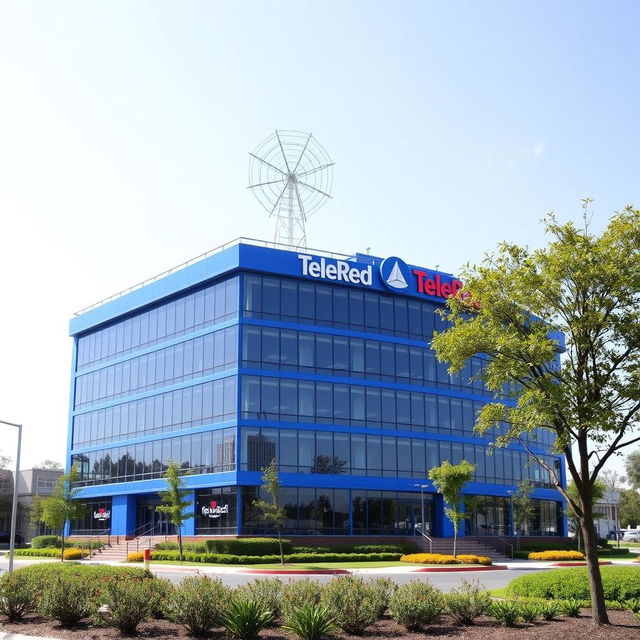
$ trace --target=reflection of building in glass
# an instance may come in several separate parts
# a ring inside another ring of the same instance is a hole
[[[247,437],[247,469],[251,471],[260,471],[269,465],[272,460],[276,458],[276,448],[274,443],[260,435]]]

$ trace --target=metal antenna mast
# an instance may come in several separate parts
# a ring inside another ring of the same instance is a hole
[[[250,155],[249,172],[249,188],[263,207],[276,219],[274,243],[287,245],[295,249],[306,248],[306,220],[330,198],[333,179],[333,162],[323,147],[313,138],[312,134],[295,131],[276,130],[273,134],[263,141]]]

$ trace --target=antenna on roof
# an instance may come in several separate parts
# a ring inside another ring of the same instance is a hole
[[[249,172],[249,188],[263,207],[268,211],[270,216],[276,216],[274,244],[284,244],[296,249],[306,248],[306,220],[330,198],[333,179],[333,162],[324,148],[308,132],[278,130],[261,143],[250,155]]]

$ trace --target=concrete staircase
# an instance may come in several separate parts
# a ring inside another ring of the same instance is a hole
[[[511,558],[498,551],[494,548],[476,539],[463,537],[458,539],[457,544],[457,555],[474,555],[487,556],[491,558],[494,564],[502,564],[506,562],[510,562]],[[432,553],[453,554],[453,538],[432,538]],[[429,552],[429,542],[425,538],[421,537],[417,542],[424,552]]]

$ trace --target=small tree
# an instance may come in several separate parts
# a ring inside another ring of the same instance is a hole
[[[619,521],[622,527],[636,527],[640,526],[640,494],[635,489],[622,489],[620,492],[619,515]]]
[[[194,517],[194,513],[185,513],[185,510],[194,502],[185,499],[189,492],[183,489],[183,482],[181,474],[181,468],[178,462],[170,460],[165,475],[167,481],[168,487],[165,491],[160,492],[162,504],[156,507],[156,511],[167,514],[169,520],[176,528],[178,540],[180,562],[183,562],[183,548],[181,526],[185,521]]]
[[[512,499],[513,518],[516,540],[516,547],[520,549],[520,534],[534,513],[534,505],[531,496],[533,486],[531,481],[526,480],[519,482],[517,492],[513,494]]]
[[[260,499],[254,502],[256,506],[261,512],[263,517],[275,527],[279,544],[280,556],[281,564],[285,564],[282,542],[281,531],[286,520],[286,510],[280,503],[280,485],[279,474],[276,460],[272,459],[271,463],[262,470],[262,484],[261,488],[265,490],[271,500],[267,501]]]
[[[453,465],[448,461],[444,461],[441,466],[432,468],[429,473],[429,477],[433,482],[438,492],[442,494],[446,504],[445,511],[446,516],[451,520],[454,530],[453,555],[455,558],[457,554],[457,536],[460,522],[464,519],[465,515],[461,508],[462,492],[463,487],[471,480],[476,469],[475,465],[464,460],[458,465]]]
[[[77,468],[74,464],[68,473],[61,475],[51,496],[39,498],[32,511],[32,517],[43,523],[52,530],[59,530],[61,537],[61,561],[64,561],[65,539],[65,526],[68,521],[77,520],[83,518],[86,512],[86,507],[78,501],[79,488],[76,487],[79,475]]]
[[[38,469],[49,470],[62,470],[62,464],[56,460],[45,459],[39,464],[34,467]]]

